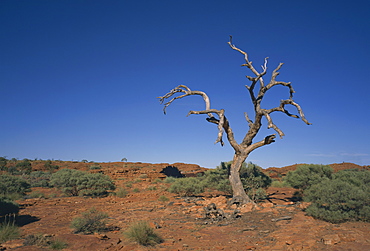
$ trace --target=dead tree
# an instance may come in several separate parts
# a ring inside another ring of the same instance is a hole
[[[295,92],[290,82],[284,82],[276,80],[283,63],[280,63],[272,73],[270,81],[266,84],[263,78],[267,71],[267,56],[263,63],[261,72],[257,71],[249,60],[247,53],[232,44],[232,37],[230,36],[229,46],[234,50],[244,55],[245,63],[241,66],[246,66],[254,75],[245,77],[252,83],[245,86],[247,89],[254,107],[254,120],[251,120],[247,113],[244,114],[249,126],[249,129],[241,143],[237,143],[234,137],[233,132],[225,115],[224,109],[217,110],[211,108],[210,100],[207,94],[202,91],[194,91],[184,85],[179,85],[163,96],[159,97],[160,103],[164,105],[163,111],[166,115],[166,108],[174,101],[192,95],[201,95],[205,103],[205,110],[197,111],[189,111],[188,116],[192,114],[206,114],[208,122],[217,124],[218,128],[218,135],[215,144],[219,143],[223,146],[223,134],[225,133],[230,144],[235,151],[229,177],[233,192],[233,201],[243,204],[250,203],[254,203],[245,192],[240,177],[240,171],[242,164],[247,158],[252,151],[258,148],[275,142],[276,133],[267,136],[262,140],[258,142],[253,142],[262,125],[262,119],[265,118],[268,123],[268,128],[272,128],[282,138],[284,134],[281,129],[274,124],[270,114],[276,112],[280,112],[284,113],[290,117],[299,118],[308,125],[310,124],[305,117],[299,104],[293,101],[293,93]],[[289,99],[281,100],[279,106],[269,109],[265,109],[261,108],[261,103],[267,91],[276,85],[281,85],[287,87],[290,93]],[[297,110],[300,115],[294,115],[287,111],[286,105],[293,105]]]

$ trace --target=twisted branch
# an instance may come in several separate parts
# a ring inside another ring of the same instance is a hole
[[[264,60],[264,64],[261,65],[262,71],[258,72],[254,67],[251,60],[249,62],[248,54],[234,45],[232,43],[232,37],[230,36],[229,46],[234,50],[244,55],[245,63],[241,65],[250,69],[255,76],[247,76],[248,80],[252,82],[250,86],[246,85],[253,103],[254,104],[255,118],[253,122],[245,112],[245,117],[249,125],[249,129],[241,144],[239,144],[235,141],[234,136],[228,121],[224,114],[224,110],[211,109],[210,100],[206,93],[199,91],[193,91],[188,87],[184,85],[180,85],[173,89],[163,96],[159,97],[160,103],[165,105],[164,106],[163,110],[166,115],[166,109],[173,101],[192,95],[201,95],[205,103],[205,110],[197,111],[189,111],[188,116],[192,114],[208,114],[207,122],[217,124],[218,128],[217,138],[215,142],[224,145],[222,138],[224,131],[226,134],[229,142],[236,152],[249,152],[261,146],[269,144],[275,141],[275,134],[266,136],[264,140],[254,143],[253,140],[259,131],[262,125],[261,119],[265,117],[268,123],[268,128],[272,128],[281,138],[285,135],[280,128],[274,124],[271,113],[276,112],[282,112],[290,117],[299,118],[308,125],[310,124],[305,117],[303,111],[299,105],[299,104],[293,101],[293,94],[295,92],[290,82],[285,82],[276,80],[283,63],[280,63],[273,71],[269,82],[266,86],[263,78],[266,74],[267,70],[268,56]],[[289,90],[289,99],[281,100],[280,105],[277,107],[269,109],[262,109],[260,105],[267,91],[278,85],[286,86]],[[284,107],[288,104],[294,106],[297,110],[299,115],[292,114]],[[255,94],[257,81],[259,84],[259,88],[257,91],[257,97]],[[182,94],[178,96],[174,96],[179,93]],[[165,100],[170,100],[166,102]]]
[[[247,114],[245,114],[247,120],[250,128],[243,141],[244,145],[248,145],[252,144],[252,140],[258,132],[261,125],[261,118],[264,117],[268,120],[268,128],[273,128],[278,134],[282,138],[285,134],[274,124],[270,114],[273,112],[280,111],[291,117],[298,118],[300,117],[307,125],[311,125],[310,124],[305,117],[301,108],[298,104],[293,101],[293,94],[295,92],[290,82],[277,81],[276,79],[279,74],[279,71],[283,65],[281,62],[273,71],[269,83],[265,86],[263,78],[266,73],[267,69],[267,57],[265,58],[264,65],[261,66],[263,72],[259,73],[253,66],[252,63],[248,58],[248,54],[234,45],[232,43],[232,36],[230,36],[229,46],[233,49],[244,55],[244,59],[246,63],[242,65],[248,67],[256,77],[247,76],[248,80],[252,82],[250,86],[246,85],[251,97],[254,106],[256,118],[254,123],[250,120]],[[264,97],[265,93],[273,87],[279,85],[288,87],[290,95],[288,100],[282,100],[279,107],[277,107],[267,110],[261,108],[260,104]],[[285,104],[289,104],[295,106],[299,113],[299,116],[291,114],[285,109]],[[259,80],[260,84],[257,97],[254,95],[256,84]]]
[[[220,143],[223,147],[224,143],[222,137],[225,130],[228,140],[232,146],[236,151],[240,151],[239,146],[235,140],[232,130],[229,125],[228,121],[224,115],[224,109],[219,110],[210,108],[210,100],[207,94],[201,91],[193,91],[188,87],[184,85],[180,85],[175,88],[171,90],[163,96],[158,97],[161,104],[165,104],[163,110],[166,115],[166,108],[171,105],[173,101],[192,95],[198,95],[202,96],[204,101],[205,101],[205,105],[206,109],[201,111],[192,111],[194,110],[189,111],[188,116],[192,114],[206,114],[209,116],[206,119],[208,122],[218,124],[218,134],[216,139],[215,144]],[[172,97],[178,93],[184,93],[183,95]],[[164,103],[166,99],[168,99],[171,98],[168,102]],[[213,114],[217,115],[218,119],[214,117]]]
[[[160,104],[163,104],[165,100],[171,97],[177,93],[184,93],[184,94],[173,98],[164,104],[164,108],[163,109],[165,115],[166,113],[166,109],[174,100],[183,98],[184,97],[192,95],[198,95],[202,96],[205,102],[206,110],[209,110],[211,105],[210,104],[210,100],[207,94],[201,91],[191,91],[187,86],[183,85],[179,85],[163,96],[158,97],[160,100]],[[208,115],[211,116],[213,115]]]

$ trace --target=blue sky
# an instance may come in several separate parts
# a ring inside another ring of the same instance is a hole
[[[15,158],[105,161],[118,161],[125,158],[133,162],[172,163],[177,162],[194,163],[206,167],[215,167],[222,161],[232,160],[233,151],[227,142],[224,147],[214,145],[217,135],[216,126],[206,122],[203,114],[186,117],[188,110],[202,110],[204,105],[200,97],[190,97],[174,102],[164,115],[157,98],[182,83],[194,90],[204,90],[209,96],[213,108],[224,110],[239,143],[249,128],[243,113],[253,111],[245,84],[250,84],[244,76],[252,74],[244,67],[239,66],[244,63],[243,57],[228,46],[229,35],[233,35],[233,43],[248,53],[250,59],[258,70],[265,57],[269,57],[268,69],[270,73],[281,62],[285,63],[277,79],[292,83],[295,90],[294,100],[300,104],[307,118],[314,125],[308,126],[301,121],[281,114],[273,114],[274,123],[287,135],[282,139],[277,139],[276,143],[257,149],[247,159],[263,167],[278,167],[298,163],[312,163],[323,164],[353,162],[362,165],[370,165],[370,98],[370,48],[370,1],[341,1],[217,1],[118,1],[74,0],[57,1],[1,0],[0,5],[0,116],[0,156]],[[262,107],[269,108],[277,106],[280,100],[288,98],[288,89],[278,86],[267,94]],[[274,132],[264,120],[263,128],[256,141]]]

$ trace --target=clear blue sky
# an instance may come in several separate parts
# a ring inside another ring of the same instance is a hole
[[[204,105],[200,97],[191,97],[174,102],[164,115],[157,98],[181,83],[195,90],[205,91],[211,99],[213,109],[224,109],[238,141],[242,139],[248,128],[244,113],[252,108],[245,84],[250,84],[244,75],[251,75],[247,68],[239,66],[245,62],[242,56],[228,46],[229,35],[233,35],[234,44],[249,53],[249,57],[258,70],[265,57],[269,57],[269,73],[281,62],[285,62],[278,79],[292,83],[296,93],[293,99],[301,105],[307,118],[314,125],[308,126],[301,121],[281,114],[273,116],[274,121],[287,136],[255,151],[247,159],[265,168],[273,166],[279,167],[297,163],[331,164],[345,161],[365,165],[370,165],[370,94],[370,2],[366,0],[342,1],[251,1],[247,0],[223,1],[168,1],[66,0],[62,1],[38,0],[1,0],[0,5],[0,116],[0,156],[15,158],[104,161],[118,161],[125,158],[133,162],[172,163],[177,162],[194,163],[206,167],[215,167],[222,161],[232,160],[233,151],[227,142],[224,147],[214,145],[217,135],[216,126],[207,122],[202,114],[186,117],[188,110],[202,110]],[[279,86],[268,95],[263,106],[269,108],[278,105],[280,100],[288,98],[288,89]],[[266,130],[266,121],[257,140],[275,132],[271,129]]]

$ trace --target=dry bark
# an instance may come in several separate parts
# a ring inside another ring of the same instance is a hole
[[[193,95],[201,95],[205,103],[205,110],[195,111],[189,111],[188,116],[192,114],[205,114],[209,117],[205,119],[209,122],[217,124],[218,128],[217,138],[215,142],[224,145],[223,138],[223,134],[225,133],[228,141],[233,148],[235,152],[230,171],[229,179],[233,190],[233,199],[242,204],[250,203],[254,203],[246,194],[240,178],[240,169],[243,163],[251,152],[258,148],[275,142],[276,134],[267,135],[263,140],[257,142],[253,142],[261,127],[263,116],[268,122],[268,128],[272,128],[281,138],[285,135],[280,128],[272,121],[271,114],[275,112],[284,112],[288,117],[299,118],[308,125],[310,124],[305,117],[303,112],[299,104],[293,101],[293,93],[295,92],[290,82],[284,82],[276,80],[283,63],[280,63],[273,71],[269,82],[266,85],[263,78],[267,71],[267,66],[268,58],[266,57],[262,66],[262,71],[258,72],[254,67],[251,61],[249,61],[247,53],[232,44],[232,37],[230,36],[229,46],[234,50],[244,55],[245,63],[241,66],[246,66],[253,74],[253,76],[246,76],[251,83],[245,86],[249,92],[254,108],[254,121],[250,119],[249,115],[245,112],[245,117],[249,125],[249,129],[246,134],[241,143],[237,143],[232,130],[226,117],[224,109],[212,109],[209,97],[205,92],[199,91],[193,91],[188,87],[184,85],[180,85],[173,89],[163,96],[159,97],[161,105],[164,103],[164,112],[166,115],[166,109],[174,100]],[[276,85],[281,85],[287,87],[290,93],[289,99],[281,100],[279,106],[269,109],[265,109],[261,108],[261,103],[267,91]],[[287,111],[285,105],[293,105],[297,110],[300,115],[294,115]],[[174,96],[179,93],[182,95]]]

